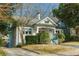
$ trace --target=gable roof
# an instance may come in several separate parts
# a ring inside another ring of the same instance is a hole
[[[57,25],[51,18],[47,17],[44,19],[49,19],[53,24]]]
[[[56,23],[60,22],[58,21],[60,20],[56,17],[49,17]]]
[[[57,22],[60,20],[55,17],[49,18],[51,17],[46,17],[42,19],[41,19],[40,15],[37,15],[33,20],[29,21],[29,23],[27,25],[31,26],[36,24],[42,20],[47,19],[49,19],[52,23],[53,24],[57,26]],[[21,17],[19,16],[15,16],[13,17],[16,21],[17,19],[21,19],[24,20],[22,19],[27,20],[25,16]],[[40,18],[40,19],[39,20],[39,18]]]
[[[38,21],[39,22],[34,23],[37,24],[41,21],[45,20],[49,20],[50,22],[56,26],[58,25],[51,19],[52,18],[47,17],[43,19]]]
[[[38,22],[40,19],[38,19],[37,17],[33,19],[34,20],[29,21],[28,25],[32,25]]]
[[[53,24],[57,26],[59,21],[60,20],[56,17],[52,16],[48,16],[44,18],[41,18],[41,14],[40,16],[38,16],[29,23],[32,25],[34,25],[41,21],[42,20],[48,18]],[[39,14],[38,13],[38,15],[39,15]],[[39,20],[39,18],[40,18],[40,19]],[[32,23],[33,24],[31,24],[31,23]]]

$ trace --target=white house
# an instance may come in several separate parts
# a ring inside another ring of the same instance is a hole
[[[60,31],[61,33],[62,30],[58,28],[58,24],[57,24],[58,20],[57,22],[55,21],[59,19],[55,18],[57,17],[53,17],[52,20],[50,17],[46,17],[42,19],[41,18],[39,13],[36,17],[37,18],[35,18],[31,21],[29,22],[27,26],[23,27],[18,27],[16,29],[16,37],[15,42],[16,40],[16,45],[19,45],[17,44],[22,43],[22,41],[20,33],[23,33],[23,39],[24,43],[26,43],[25,40],[25,36],[31,35],[35,35],[40,32],[43,31],[47,31],[49,33],[50,37],[51,40],[53,36],[54,33],[55,35],[56,31]],[[19,28],[19,30],[17,29]]]

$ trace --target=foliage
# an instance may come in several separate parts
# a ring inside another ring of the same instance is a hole
[[[1,36],[0,38],[0,47],[5,47],[7,44],[6,40],[4,38],[3,40]]]
[[[65,37],[65,41],[79,41],[79,36],[72,36],[68,34],[66,34]]]
[[[70,34],[65,34],[65,41],[70,41]]]
[[[70,41],[79,41],[79,36],[70,36]]]
[[[46,32],[42,32],[40,33],[39,33],[35,36],[26,36],[26,44],[39,44],[50,43],[49,34]]]
[[[1,37],[0,38],[0,47],[4,46],[3,45],[3,41]]]
[[[0,56],[6,56],[6,52],[1,49],[0,50]]]
[[[37,36],[26,36],[26,44],[34,44],[38,43],[38,39]]]
[[[60,4],[58,9],[54,9],[53,12],[53,14],[63,21],[68,27],[76,27],[74,26],[79,25],[79,4],[73,3],[62,3]]]
[[[59,42],[60,43],[62,42],[65,41],[65,37],[64,33],[60,33],[58,34]]]
[[[15,11],[16,7],[10,7],[16,5],[14,2],[14,4],[10,3],[6,4],[5,2],[3,5],[2,3],[2,7],[4,7],[5,4],[6,6],[5,10],[7,11],[5,11],[4,12],[4,8],[1,8],[3,11],[2,10],[0,14],[2,15],[0,16],[3,16],[0,21],[0,31],[3,35],[3,33],[7,33],[9,25],[8,27],[8,25],[12,24],[12,30],[16,25],[16,21],[11,17]]]
[[[7,23],[3,21],[0,20],[0,32],[2,33],[6,32],[7,27]]]
[[[47,32],[40,32],[42,33],[38,33],[38,39],[39,41],[37,42],[42,43],[50,43],[49,33]]]
[[[3,34],[7,34],[9,30],[13,30],[17,25],[17,21],[16,21],[12,19],[12,22],[11,19],[9,19],[9,21],[0,20],[0,33]],[[12,25],[11,29],[10,26],[9,28],[10,24],[12,24]]]
[[[11,7],[15,5],[17,5],[16,3],[4,3],[4,4],[1,4],[2,7],[3,7],[3,8],[1,8],[2,11],[1,11],[1,13],[0,12],[1,16],[3,16],[3,19],[4,17],[8,17],[8,18],[13,15],[13,12],[15,12],[16,9],[16,6],[15,7]],[[5,5],[7,6],[5,7]],[[5,8],[4,8],[5,7]],[[9,16],[9,17],[8,16]]]

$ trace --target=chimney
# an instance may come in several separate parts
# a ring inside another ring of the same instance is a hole
[[[37,16],[37,17],[40,21],[40,13],[38,11]]]

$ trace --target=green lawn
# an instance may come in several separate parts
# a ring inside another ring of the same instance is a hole
[[[61,53],[68,51],[66,52],[73,50],[75,50],[75,48],[67,47],[59,45],[55,45],[47,44],[39,44],[37,45],[28,45],[21,47],[24,49],[32,50],[33,51],[41,53],[39,54],[48,53],[54,53],[63,52]]]
[[[66,43],[62,43],[62,45],[73,46],[79,46],[79,42],[64,42]]]
[[[5,56],[6,55],[5,50],[4,52],[1,48],[0,51],[0,56]]]

